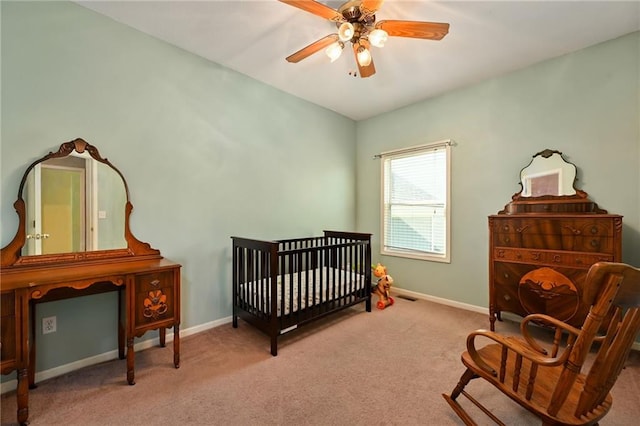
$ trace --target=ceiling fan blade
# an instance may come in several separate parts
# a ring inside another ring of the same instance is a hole
[[[362,1],[359,7],[361,14],[362,14],[360,20],[362,20],[366,17],[373,16],[380,8],[385,0],[362,0]]]
[[[449,32],[449,24],[447,23],[426,22],[412,21],[388,20],[381,20],[375,26],[375,28],[385,30],[389,36],[395,36],[416,38],[436,40],[440,40]]]
[[[345,20],[343,16],[336,10],[316,1],[310,0],[278,0],[284,3],[311,13],[317,16],[319,16],[334,22],[344,22]]]
[[[286,58],[287,62],[296,63],[321,50],[327,47],[335,42],[339,40],[338,34],[334,33],[316,41],[296,52]]]
[[[361,78],[366,78],[371,76],[375,74],[376,72],[374,64],[373,59],[372,59],[370,64],[366,66],[361,66],[358,60],[358,50],[360,46],[362,46],[370,50],[370,46],[366,40],[362,40],[361,43],[353,43],[353,48],[356,64],[358,66],[359,72]]]

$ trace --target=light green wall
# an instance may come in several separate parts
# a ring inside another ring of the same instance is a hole
[[[640,265],[639,87],[640,37],[637,33],[357,123],[154,39],[71,3],[2,2],[2,66],[0,222],[0,242],[4,247],[14,235],[18,223],[12,206],[25,166],[65,142],[79,136],[94,144],[127,178],[134,207],[131,226],[136,236],[162,251],[165,256],[183,264],[182,329],[230,316],[230,235],[273,238],[318,234],[322,229],[357,229],[375,234],[374,261],[384,261],[399,287],[478,306],[487,306],[488,244],[487,216],[500,210],[519,189],[518,176],[533,154],[545,148],[557,149],[578,166],[578,185],[606,210],[624,215],[624,261]],[[379,162],[371,158],[380,151],[453,138],[452,263],[443,264],[379,256]],[[57,315],[58,333],[38,337],[38,370],[44,370],[115,349],[115,296],[107,294],[39,305],[37,317]]]
[[[137,238],[161,250],[164,256],[182,264],[182,329],[231,316],[231,235],[273,239],[321,234],[323,229],[355,230],[355,122],[147,36],[69,2],[1,2],[2,69],[1,190],[1,246],[6,245],[16,232],[17,217],[12,207],[23,172],[31,162],[75,138],[80,136],[98,148],[126,177],[134,207],[130,225]],[[38,327],[42,316],[57,315],[58,333],[38,336],[38,371],[116,349],[116,297],[112,294],[38,305]]]
[[[519,189],[519,173],[531,160],[532,155],[546,148],[557,149],[578,166],[578,188],[586,191],[598,205],[610,212],[623,215],[623,261],[640,266],[640,178],[639,174],[640,122],[640,33],[635,33],[434,98],[357,124],[357,220],[359,231],[375,232],[374,262],[380,261],[386,265],[397,286],[417,292],[482,307],[488,307],[488,215],[498,213]],[[379,160],[371,160],[378,152],[452,138],[456,144],[452,149],[452,199],[451,203],[452,249],[451,263],[447,264],[380,256],[380,169]]]

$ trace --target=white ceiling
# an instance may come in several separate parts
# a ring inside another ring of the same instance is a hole
[[[383,49],[371,48],[377,73],[370,78],[360,79],[349,75],[356,67],[353,55],[348,50],[333,64],[321,51],[296,64],[285,62],[285,57],[336,30],[334,23],[276,0],[221,0],[198,1],[175,0],[171,1],[81,1],[77,3],[150,35],[296,96],[327,108],[355,120],[365,119],[470,84],[528,66],[535,63],[640,30],[640,0],[622,1],[438,1],[410,1],[386,0],[376,15],[376,19],[450,22],[450,33],[441,41],[390,37]],[[343,2],[320,1],[335,9]]]

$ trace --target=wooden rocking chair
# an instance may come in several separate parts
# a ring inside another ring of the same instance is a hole
[[[578,329],[546,315],[534,314],[527,316],[521,324],[522,337],[506,337],[494,332],[479,330],[470,334],[467,339],[467,351],[460,356],[467,369],[450,395],[442,394],[458,416],[468,425],[476,424],[456,399],[461,393],[498,424],[504,425],[497,417],[464,390],[471,379],[480,378],[485,379],[501,392],[540,418],[543,425],[593,425],[606,415],[612,405],[611,389],[623,367],[640,327],[640,270],[624,264],[601,262],[592,266],[587,275],[583,298],[592,307],[582,327]],[[528,330],[528,324],[532,322],[542,323],[555,329],[553,343],[546,348],[534,339]],[[593,345],[598,349],[589,372],[583,373],[582,367]],[[487,338],[496,342],[476,350],[475,342],[477,338]]]

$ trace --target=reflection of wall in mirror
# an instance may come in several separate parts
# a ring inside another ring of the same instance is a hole
[[[561,186],[562,178],[562,169],[556,169],[543,172],[543,173],[527,175],[523,183],[524,188],[523,192],[524,196],[532,196],[534,197],[547,195],[556,196],[561,195],[562,190]]]
[[[98,207],[98,216],[97,220],[99,240],[96,249],[101,250],[117,249],[127,246],[123,231],[125,218],[126,194],[121,177],[108,166],[97,161],[98,187],[97,199]]]

